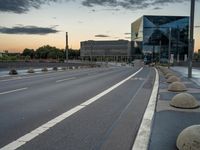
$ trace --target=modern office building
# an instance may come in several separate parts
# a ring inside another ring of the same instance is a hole
[[[101,59],[121,60],[127,59],[128,55],[128,53],[130,50],[130,43],[128,40],[124,40],[106,41],[96,41],[88,40],[90,41],[85,41],[81,42],[80,50],[81,56],[84,59],[103,60]]]
[[[170,56],[174,56],[175,61],[176,60],[183,60],[188,53],[188,49],[189,29],[189,17],[185,16],[143,16],[131,24],[131,55],[132,57],[136,57],[144,55],[149,55],[153,56],[153,59],[166,58],[168,58],[169,50],[170,52]]]

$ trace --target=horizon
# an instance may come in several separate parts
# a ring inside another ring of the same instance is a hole
[[[69,36],[69,48],[76,49],[80,49],[80,42],[91,40],[97,41],[102,40],[117,40],[121,39],[130,41],[131,23],[138,19],[138,18],[147,14],[150,15],[178,16],[190,16],[190,2],[186,2],[183,0],[180,2],[170,1],[160,2],[159,0],[155,0],[151,3],[143,0],[139,3],[136,1],[129,2],[125,0],[109,1],[107,0],[99,2],[98,0],[83,0],[79,1],[73,0],[63,0],[59,2],[56,0],[48,0],[44,2],[37,0],[29,1],[23,0],[19,2],[14,2],[11,0],[4,1],[0,0],[0,16],[1,20],[0,27],[0,51],[8,50],[10,52],[22,52],[25,48],[34,49],[46,45],[54,46],[64,50],[65,46],[65,33],[68,32]],[[200,48],[200,28],[194,28],[195,48],[195,52]],[[200,7],[200,2],[196,0],[195,22],[195,26],[200,26],[200,20],[198,20],[200,12],[197,8]]]

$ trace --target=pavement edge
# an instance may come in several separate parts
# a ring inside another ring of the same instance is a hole
[[[153,88],[150,99],[145,112],[143,117],[142,122],[140,126],[135,140],[133,145],[132,150],[147,150],[148,148],[151,132],[153,120],[156,106],[157,97],[158,93],[159,81],[159,77],[158,72],[156,68],[154,68],[156,72],[156,76]]]

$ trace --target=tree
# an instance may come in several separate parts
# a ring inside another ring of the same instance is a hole
[[[45,46],[39,47],[36,51],[36,57],[38,58],[47,59],[48,55],[48,54],[52,48],[51,46],[47,45]]]
[[[36,56],[37,58],[48,59],[46,58],[55,59],[63,59],[64,57],[64,51],[62,51],[62,50],[55,47],[54,47],[47,45],[45,46],[43,46],[37,49],[36,52]]]
[[[32,60],[34,57],[34,53],[35,53],[33,49],[31,49],[25,48],[22,54],[23,56],[27,57],[27,56],[31,58]]]

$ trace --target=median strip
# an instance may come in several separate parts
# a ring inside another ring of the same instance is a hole
[[[143,68],[140,68],[139,70],[130,76],[118,83],[104,91],[88,100],[77,106],[65,112],[59,116],[53,119],[37,128],[23,136],[5,146],[0,149],[1,150],[14,150],[20,147],[46,131],[62,121],[67,118],[84,108],[91,104],[92,103],[96,101],[113,90],[121,85],[133,77],[140,72]]]
[[[1,95],[7,94],[15,92],[24,91],[22,90],[27,90],[29,88],[26,87],[24,88],[22,88],[8,91],[2,92],[0,94]]]

